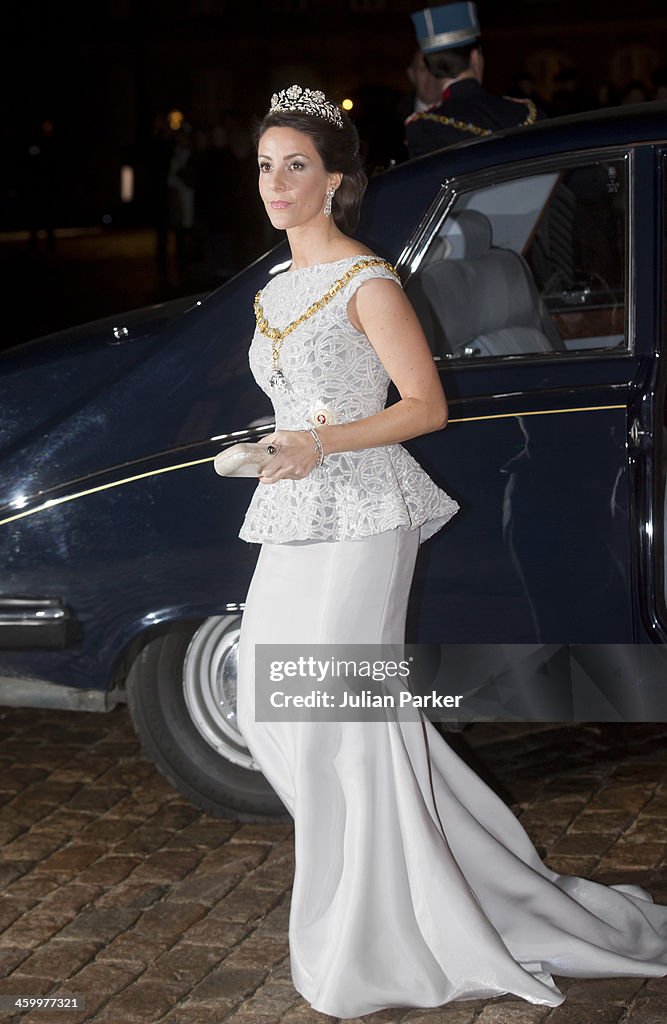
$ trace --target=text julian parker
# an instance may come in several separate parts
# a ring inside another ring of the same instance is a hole
[[[414,694],[404,689],[398,694],[378,694],[366,689],[356,693],[346,691],[339,695],[317,689],[305,694],[292,694],[281,691],[271,692],[270,702],[273,707],[280,708],[390,708],[410,706],[416,708],[458,708],[464,695],[443,695],[433,691],[429,694]]]

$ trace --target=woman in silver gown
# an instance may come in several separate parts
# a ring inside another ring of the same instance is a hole
[[[254,716],[255,644],[402,644],[406,609],[418,545],[455,515],[458,505],[430,480],[399,442],[444,427],[448,408],[427,343],[393,268],[352,238],[365,185],[354,127],[344,113],[321,94],[294,86],[276,95],[258,133],[259,190],[273,226],[286,230],[292,256],[290,268],[271,279],[255,299],[257,325],[250,351],[251,370],[274,404],[277,428],[265,441],[277,452],[261,475],[239,536],[262,545],[244,612],[239,657],[238,721],[252,755],[294,818],[296,863],[289,923],[291,967],[295,987],[317,1011],[346,1019],[393,1006],[434,1007],[450,1001],[513,993],[534,1003],[556,1007],[565,998],[551,977],[661,976],[667,974],[667,910],[636,885],[607,886],[548,870],[510,809],[456,756],[429,721],[261,721]],[[395,384],[401,399],[385,409],[389,379]]]

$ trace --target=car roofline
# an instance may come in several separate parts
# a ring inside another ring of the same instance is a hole
[[[494,132],[488,136],[471,138],[445,146],[416,158],[408,162],[424,161],[441,154],[482,147],[496,147],[499,141],[518,137],[529,139],[536,136],[549,137],[568,134],[568,128],[579,128],[583,124],[601,129],[609,131],[609,145],[613,145],[616,140],[615,133],[619,128],[627,127],[637,133],[636,141],[644,142],[667,140],[667,101],[650,101],[644,103],[586,111],[554,118],[546,118],[528,126],[515,126]]]

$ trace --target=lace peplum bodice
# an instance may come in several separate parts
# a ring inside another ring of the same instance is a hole
[[[245,541],[279,543],[301,540],[334,540],[367,536],[402,526],[421,529],[422,540],[434,533],[457,512],[459,505],[435,484],[401,445],[394,444],[381,447],[327,455],[323,465],[301,480],[281,480],[272,485],[258,484],[239,535]],[[269,384],[274,369],[271,340],[256,329],[248,355],[254,377],[273,402],[277,429],[299,430],[318,425],[318,413],[324,413],[328,422],[343,423],[369,416],[384,409],[390,378],[366,336],[354,328],[347,317],[347,304],[359,285],[375,276],[396,280],[387,263],[365,266],[348,281],[329,302],[285,336],[280,348],[279,366],[288,384],[284,391]],[[283,331],[364,256],[354,256],[279,274],[266,285],[258,297],[268,324]]]

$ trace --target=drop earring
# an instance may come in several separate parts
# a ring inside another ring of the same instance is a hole
[[[323,211],[325,217],[330,217],[332,212],[332,201],[335,194],[335,189],[331,187],[327,190],[326,199]]]

